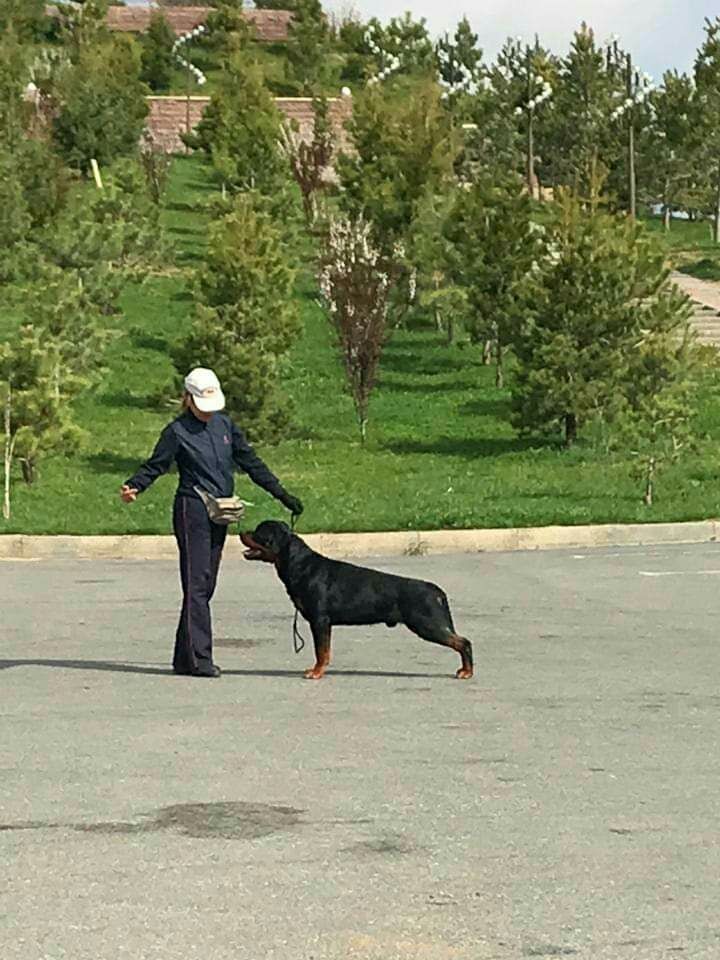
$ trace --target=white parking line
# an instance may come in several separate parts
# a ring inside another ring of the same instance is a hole
[[[673,576],[705,576],[720,575],[720,569],[718,570],[684,571],[639,571],[639,575],[653,578]]]

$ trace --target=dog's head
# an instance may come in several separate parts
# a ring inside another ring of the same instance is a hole
[[[248,548],[244,553],[244,557],[249,560],[257,560],[270,563],[275,563],[282,552],[288,547],[292,534],[290,528],[284,523],[276,521],[262,521],[253,532],[240,532],[240,538],[243,544]]]

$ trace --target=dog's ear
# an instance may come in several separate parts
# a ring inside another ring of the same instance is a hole
[[[285,522],[277,522],[276,526],[277,532],[276,540],[278,552],[284,550],[289,544],[291,540],[292,534],[291,528]]]

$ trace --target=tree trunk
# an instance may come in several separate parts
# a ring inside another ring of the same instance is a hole
[[[496,378],[495,385],[497,389],[504,389],[503,357],[503,348],[499,338],[496,340]]]
[[[716,244],[720,243],[720,169],[718,170],[716,198],[713,228],[713,239]]]
[[[577,438],[577,418],[575,413],[566,413],[564,418],[565,440],[565,446],[568,448],[574,444]]]
[[[664,228],[665,232],[669,232],[671,225],[671,211],[670,206],[666,203],[664,206],[663,219],[664,217]]]
[[[11,406],[12,402],[11,383],[8,384],[4,414],[4,428],[5,436],[4,459],[4,487],[3,516],[5,520],[9,520],[11,515],[10,492],[10,481],[12,462],[14,444],[14,440],[11,436]]]
[[[483,347],[483,355],[482,359],[483,365],[490,365],[492,358],[492,348],[493,342],[489,339],[485,339]]]
[[[447,334],[447,338],[446,342],[448,346],[452,344],[454,339],[454,323],[451,315],[449,315],[447,321],[446,330]]]
[[[311,228],[315,225],[317,218],[317,205],[315,201],[315,194],[313,190],[302,192],[302,199],[305,217],[307,225]]]
[[[33,485],[35,478],[35,463],[33,459],[29,458],[22,458],[20,461],[24,482],[29,485]]]
[[[361,416],[359,423],[360,429],[361,445],[365,445],[367,434],[367,417]]]
[[[645,492],[643,498],[644,506],[650,507],[653,505],[654,481],[656,465],[655,457],[650,457],[647,467]]]

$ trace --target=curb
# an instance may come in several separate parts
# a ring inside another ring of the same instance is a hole
[[[648,546],[716,542],[720,531],[720,520],[681,523],[589,525],[585,526],[401,532],[311,534],[303,537],[313,549],[336,558],[423,556],[435,554],[501,552],[620,546]],[[175,560],[177,555],[174,536],[32,536],[22,535],[0,535],[0,560],[74,559],[79,560]],[[226,555],[240,557],[243,549],[237,537],[230,535]]]

